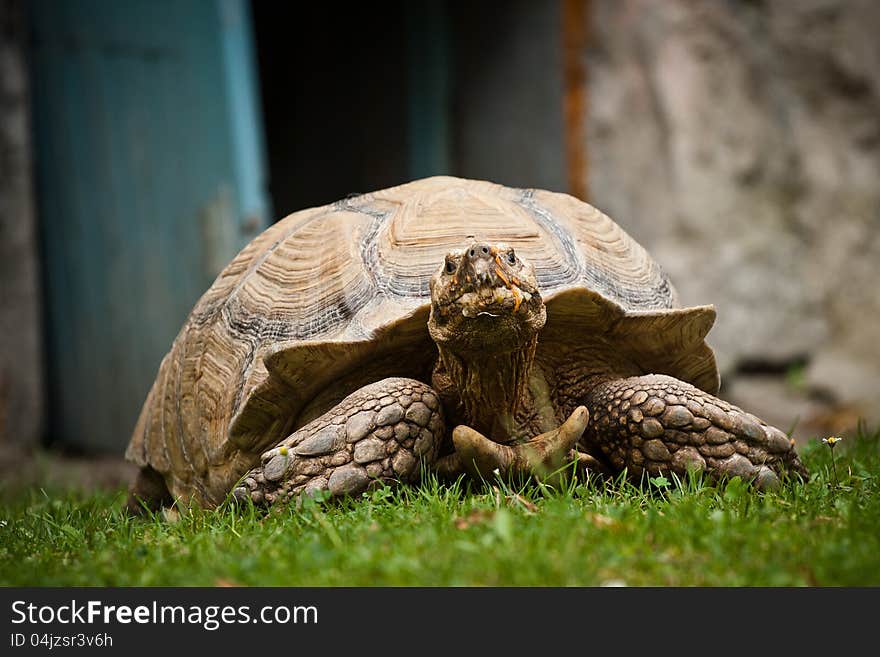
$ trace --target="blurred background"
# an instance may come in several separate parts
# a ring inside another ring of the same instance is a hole
[[[242,0],[0,0],[0,460],[11,477],[34,452],[84,455],[116,468],[158,365],[198,297],[239,249],[270,223],[296,210],[439,173],[570,193],[604,210],[649,250],[670,274],[685,304],[715,303],[719,317],[709,337],[722,370],[722,395],[803,440],[852,431],[859,419],[880,422],[880,3],[869,0],[527,0],[456,2],[444,0],[347,4]]]

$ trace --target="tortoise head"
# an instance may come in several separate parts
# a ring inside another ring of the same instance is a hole
[[[430,282],[431,298],[431,311],[428,324],[430,335],[439,346],[444,346],[458,353],[489,352],[507,352],[525,348],[533,344],[546,319],[545,307],[539,291],[534,268],[518,256],[512,247],[476,240],[461,250],[448,253]]]

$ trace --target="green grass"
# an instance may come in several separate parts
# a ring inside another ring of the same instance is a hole
[[[316,502],[267,514],[251,508],[184,513],[172,522],[160,515],[144,520],[127,518],[120,510],[125,495],[31,492],[14,495],[7,490],[0,506],[0,585],[70,586],[241,585],[288,586],[592,586],[623,583],[633,586],[877,586],[880,582],[880,435],[862,433],[835,448],[835,478],[828,447],[815,441],[800,450],[813,475],[808,483],[790,482],[779,492],[759,493],[737,479],[715,487],[699,481],[656,480],[639,487],[619,481],[606,486],[590,482],[554,492],[531,484],[515,490],[506,485],[440,485],[429,479],[419,487],[377,490],[365,498],[332,504]]]

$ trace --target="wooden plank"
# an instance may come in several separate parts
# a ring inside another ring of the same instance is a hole
[[[588,41],[590,9],[589,0],[562,0],[563,67],[565,135],[565,145],[569,194],[587,202],[589,196],[588,181],[588,161],[586,153],[586,126],[588,110],[587,75],[585,60]]]

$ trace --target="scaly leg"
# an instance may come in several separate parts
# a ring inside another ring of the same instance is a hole
[[[702,469],[715,478],[738,476],[753,481],[758,488],[772,488],[779,484],[778,475],[785,471],[808,476],[787,434],[732,405],[677,379],[662,374],[610,380],[595,386],[585,403],[591,411],[591,420],[583,438],[586,447],[599,447],[616,469],[627,468],[630,474],[639,477],[645,472],[652,475],[670,471],[683,474],[690,468]]]
[[[249,498],[256,504],[267,504],[294,499],[301,494],[310,494],[317,490],[328,491],[335,496],[358,495],[372,485],[395,481],[409,483],[417,480],[420,474],[420,460],[428,464],[435,460],[444,434],[444,424],[437,395],[430,387],[418,381],[404,378],[389,378],[358,389],[326,413],[298,430],[262,455],[261,465],[252,469],[233,493],[236,498]]]

